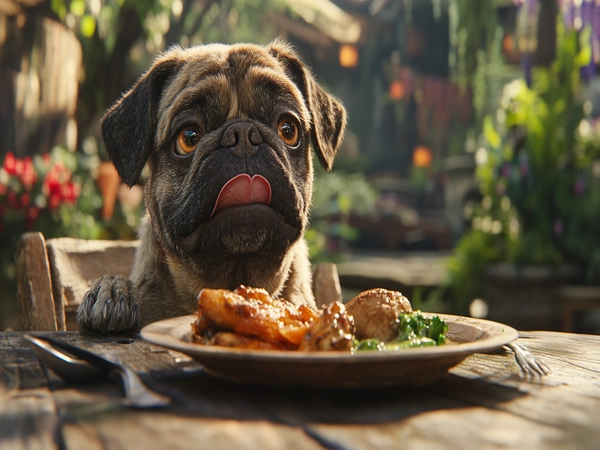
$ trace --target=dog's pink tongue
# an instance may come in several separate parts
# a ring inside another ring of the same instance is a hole
[[[254,203],[269,204],[271,200],[271,188],[269,183],[265,178],[260,175],[255,175],[251,177],[247,174],[240,174],[229,180],[222,188],[219,194],[211,216],[224,209],[232,206],[250,204]]]

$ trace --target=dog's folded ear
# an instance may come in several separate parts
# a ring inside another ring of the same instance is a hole
[[[346,123],[346,110],[338,100],[324,91],[316,81],[311,73],[304,65],[290,47],[281,41],[275,41],[269,48],[269,52],[283,64],[288,75],[298,87],[305,98],[312,117],[311,132],[312,143],[321,163],[326,170],[331,170],[336,155],[343,140]]]
[[[123,182],[130,186],[136,184],[148,159],[154,143],[157,119],[157,110],[161,93],[167,79],[181,67],[183,61],[170,56],[159,58],[153,65],[122,98],[110,108],[102,119],[101,128],[107,151]]]

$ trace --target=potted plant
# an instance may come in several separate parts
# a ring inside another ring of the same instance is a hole
[[[523,328],[557,328],[562,308],[557,302],[556,285],[566,280],[597,284],[600,280],[600,163],[599,127],[590,118],[591,104],[580,99],[580,69],[590,62],[590,49],[584,34],[558,26],[557,57],[550,66],[533,69],[531,87],[521,78],[506,85],[495,119],[488,117],[484,120],[481,145],[475,155],[481,200],[465,205],[465,215],[471,222],[471,228],[461,238],[450,261],[450,288],[463,313],[473,299],[480,297],[489,305],[489,317]]]

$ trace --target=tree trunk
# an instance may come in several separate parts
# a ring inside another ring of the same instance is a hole
[[[75,35],[58,21],[53,19],[44,3],[38,7],[21,10],[19,14],[0,16],[0,130],[0,156],[11,150],[19,157],[48,151],[57,144],[66,144],[71,150],[75,149],[77,136],[74,118],[77,101],[79,79],[82,56],[81,46]]]

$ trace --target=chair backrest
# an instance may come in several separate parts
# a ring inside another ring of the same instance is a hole
[[[77,307],[94,280],[108,273],[129,276],[133,265],[134,253],[139,241],[99,240],[89,240],[69,238],[58,238],[46,240],[40,232],[32,232],[23,234],[19,242],[16,259],[17,266],[18,298],[21,317],[21,325],[24,330],[57,331],[76,330],[75,316]]]
[[[133,264],[135,251],[140,241],[99,240],[89,240],[69,238],[57,238],[45,240],[44,236],[37,231],[23,234],[18,244],[16,259],[17,266],[18,298],[22,330],[53,331],[66,331],[77,330],[75,318],[77,308],[94,281],[105,274],[117,274],[129,277]],[[329,262],[315,265],[313,289],[317,306],[343,300],[336,265]]]

